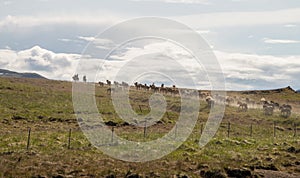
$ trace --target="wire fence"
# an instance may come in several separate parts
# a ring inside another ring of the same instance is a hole
[[[50,133],[41,133],[41,131],[34,132],[30,127],[26,132],[24,130],[17,133],[13,133],[2,136],[1,142],[6,142],[0,145],[7,144],[7,149],[17,147],[22,148],[28,150],[33,146],[36,148],[40,146],[43,147],[43,142],[48,144],[51,142],[59,141],[60,142],[59,146],[63,145],[66,149],[70,149],[76,145],[76,147],[87,146],[84,144],[90,144],[83,134],[80,129],[70,129],[63,132],[48,134]],[[294,123],[288,125],[274,122],[269,124],[268,126],[262,126],[258,124],[250,124],[246,125],[238,124],[230,122],[222,122],[216,134],[216,137],[221,138],[229,138],[233,139],[238,138],[249,138],[269,140],[274,141],[274,139],[283,140],[295,138],[298,138],[299,134],[299,127]],[[145,126],[134,132],[139,133],[136,137],[143,137],[143,139],[154,139],[159,137],[165,134],[165,133],[154,128],[148,127],[146,123]],[[117,144],[115,143],[116,129],[119,127],[110,127],[111,131],[111,136],[98,145],[109,146],[113,146]],[[204,130],[204,124],[206,123],[201,123],[197,132],[201,134]],[[173,135],[175,140],[178,135],[176,123]],[[196,139],[197,135],[191,136]],[[125,136],[121,134],[120,137]],[[131,136],[127,136],[127,138]],[[9,140],[10,143],[7,142]]]

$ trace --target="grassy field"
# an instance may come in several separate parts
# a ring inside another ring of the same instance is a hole
[[[262,97],[282,103],[292,104],[295,111],[290,118],[282,118],[277,111],[273,116],[264,116],[262,109],[251,109],[246,112],[238,112],[238,108],[230,106],[226,107],[224,118],[216,136],[203,148],[199,148],[198,144],[200,135],[209,113],[206,103],[202,100],[198,121],[190,137],[175,151],[161,159],[144,163],[133,163],[116,160],[107,156],[92,146],[82,133],[77,123],[72,104],[72,83],[68,82],[36,79],[0,78],[0,177],[132,177],[248,177],[300,177],[300,121],[298,111],[300,104],[300,95],[288,90],[251,93],[239,92],[227,92],[231,96],[247,97],[257,101]],[[175,124],[179,114],[180,103],[178,97],[166,96],[168,116],[166,113],[159,123],[147,128],[147,137],[144,139],[143,128],[127,125],[116,115],[109,96],[106,91],[107,87],[103,88],[96,86],[96,95],[97,105],[106,122],[116,124],[115,131],[120,137],[136,141],[144,141],[153,140],[166,134]],[[130,101],[133,108],[138,114],[145,114],[149,112],[148,103],[151,92],[131,90]],[[30,148],[26,149],[27,144],[28,128],[31,128]],[[71,129],[70,149],[68,149],[69,129]],[[230,130],[228,138],[228,125],[230,121]],[[294,125],[298,126],[296,133]]]

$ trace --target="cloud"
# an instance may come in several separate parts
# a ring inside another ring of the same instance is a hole
[[[197,30],[196,32],[200,34],[208,34],[212,32],[209,30]]]
[[[184,4],[198,4],[209,5],[212,3],[208,1],[210,0],[132,0],[130,1],[141,2],[146,2],[144,1],[148,2],[146,1],[151,2],[156,2],[169,3]]]
[[[294,40],[279,39],[275,39],[265,38],[263,39],[264,43],[271,44],[295,44],[300,43],[300,41]]]
[[[279,57],[268,55],[245,54],[241,53],[230,53],[219,51],[214,51],[222,67],[227,82],[235,84],[247,84],[247,88],[243,89],[261,89],[282,87],[292,85],[300,87],[296,80],[300,74],[300,69],[299,71],[300,64],[299,62],[300,56],[293,56]]]
[[[0,68],[8,69],[19,72],[35,72],[40,74],[48,78],[53,79],[65,80],[69,80],[73,74],[78,61],[80,57],[80,55],[75,54],[55,53],[49,50],[43,49],[38,46],[35,46],[30,49],[20,51],[16,51],[5,49],[0,50]]]
[[[240,53],[231,53],[220,51],[214,51],[215,54],[223,71],[224,76],[227,82],[226,86],[228,90],[239,90],[262,89],[266,89],[284,87],[290,85],[300,87],[297,81],[300,74],[300,64],[299,62],[300,56],[288,56],[282,57],[267,55],[248,54]],[[205,68],[198,67],[199,65],[193,58],[191,55],[181,48],[175,46],[166,42],[162,42],[160,43],[156,43],[148,44],[143,47],[132,47],[116,55],[111,56],[111,58],[116,58],[124,61],[137,58],[146,54],[159,53],[164,56],[168,56],[174,59],[173,62],[178,61],[184,69],[188,69],[190,73],[190,77],[198,83],[207,83],[209,78],[205,77],[206,73]],[[173,68],[172,64],[162,61],[166,59],[157,57],[157,60],[147,64],[147,60],[136,65],[136,67],[146,71],[148,66],[153,66],[157,65],[156,70],[160,71],[164,71],[168,70],[172,77],[180,77],[181,74],[177,68]],[[200,85],[197,87],[201,88],[210,89],[210,85]],[[112,61],[106,65],[110,66],[109,70],[114,69]],[[102,72],[104,73],[108,73],[108,69]],[[196,77],[202,76],[204,77],[200,79]],[[139,59],[143,61],[143,58]],[[184,77],[180,78],[184,80]],[[202,60],[201,62],[206,62]]]
[[[102,49],[110,49],[116,45],[112,40],[108,39],[102,39],[94,37],[87,37],[79,36],[78,38],[85,41],[93,43],[97,48]]]
[[[91,58],[90,56],[83,56],[76,54],[55,53],[37,46],[26,50],[18,51],[14,51],[10,49],[0,49],[0,68],[12,70],[20,72],[36,72],[50,79],[71,80],[72,75],[76,72],[76,68],[80,59],[84,61],[77,72],[81,75],[87,75],[89,81],[104,81],[107,79],[114,80],[117,75],[119,81],[125,81],[132,82],[137,80],[150,82],[154,81],[158,84],[163,81],[167,86],[174,83],[170,78],[176,79],[182,87],[194,87],[187,79],[191,79],[195,82],[198,89],[211,89],[208,77],[204,66],[198,63],[189,52],[180,47],[166,41],[167,42],[155,42],[141,46],[126,46],[122,49],[113,53],[108,60]],[[226,90],[233,90],[266,89],[284,87],[290,85],[299,88],[298,80],[300,73],[300,64],[299,62],[300,56],[277,56],[237,53],[232,53],[221,51],[214,51],[226,80]],[[139,79],[139,74],[145,74],[145,76]],[[200,61],[204,63],[205,59]]]
[[[285,25],[284,26],[284,27],[289,28],[297,27],[297,25],[293,24],[287,24]]]
[[[201,13],[197,14],[178,16],[168,16],[168,18],[182,22],[190,26],[195,29],[205,29],[217,27],[247,26],[280,24],[290,26],[294,24],[300,23],[300,8],[295,8],[291,9],[287,9],[267,11],[230,12]],[[8,15],[0,20],[0,31],[6,29],[6,30],[28,28],[46,25],[62,25],[75,24],[81,26],[91,25],[95,26],[112,25],[118,22],[120,22],[133,16],[108,12],[102,12],[101,14],[86,12],[88,13],[74,14],[45,14],[33,15]],[[175,0],[157,0],[157,1],[173,3],[205,3],[209,1],[204,0],[197,1],[195,0],[183,0],[179,1]],[[145,0],[136,0],[140,2]]]
[[[34,16],[26,15],[28,16],[21,15],[15,16],[11,15],[7,15],[4,19],[0,20],[0,31],[4,29],[23,28],[31,28],[39,26],[48,25],[58,25],[75,24],[79,24],[83,26],[86,25],[93,25],[97,26],[104,25],[111,25],[115,23],[125,19],[126,17],[127,16],[115,15],[111,15],[108,13],[103,12],[105,13],[101,14],[90,14],[92,13],[79,15],[67,14],[69,15],[63,14],[55,14],[57,15],[50,14],[38,15]]]
[[[300,8],[296,8],[292,9],[287,9],[268,11],[260,11],[238,12],[228,12],[206,13],[173,17],[177,20],[189,25],[193,28],[227,27],[231,27],[238,26],[236,27],[246,26],[265,25],[282,24],[287,24],[300,23]]]

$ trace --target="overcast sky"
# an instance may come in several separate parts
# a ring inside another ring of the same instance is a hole
[[[300,1],[294,0],[180,0],[91,0],[87,1],[81,0],[29,0],[25,1],[9,0],[0,0],[0,68],[8,69],[21,72],[36,72],[52,79],[69,80],[76,71],[76,66],[86,45],[90,42],[101,44],[103,49],[112,46],[109,40],[103,41],[95,38],[95,36],[109,27],[129,19],[148,16],[165,17],[183,23],[199,33],[212,48],[222,68],[226,81],[226,88],[236,90],[259,89],[266,89],[284,87],[289,85],[296,89],[300,88],[299,78],[300,72]],[[166,43],[157,41],[152,44],[144,44],[134,48],[125,48],[119,51],[114,57],[120,59],[133,54],[139,54],[160,49],[162,53],[170,50]],[[106,67],[100,68],[104,71],[101,79],[111,79],[120,64],[120,60],[104,61]],[[181,71],[173,70],[177,75]],[[199,81],[199,89],[203,83]],[[176,46],[172,51],[176,52]]]

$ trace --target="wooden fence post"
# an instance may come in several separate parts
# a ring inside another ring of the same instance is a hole
[[[175,125],[175,140],[177,137],[177,122]]]
[[[68,142],[68,149],[70,149],[71,139],[71,134],[72,130],[70,129],[69,129]]]
[[[298,124],[294,123],[294,137],[298,136],[297,135],[297,125]]]
[[[168,112],[166,112],[167,118],[170,119],[169,116]]]
[[[113,143],[114,139],[114,127],[112,127],[111,132],[112,132],[111,135],[111,143]]]
[[[147,120],[145,120],[144,133],[144,137],[145,139],[147,135],[146,131],[147,133]]]
[[[28,128],[28,133],[27,146],[27,151],[29,149],[30,145],[30,140],[31,132],[31,128]]]
[[[231,125],[229,121],[228,123],[227,131],[227,135],[228,139],[230,135],[230,129]]]
[[[203,122],[201,125],[201,131],[200,129],[201,133],[200,131],[201,135],[203,132]]]
[[[250,137],[252,137],[253,131],[253,125],[251,123],[250,128]]]
[[[140,104],[139,107],[140,111],[142,114],[142,109]]]
[[[273,129],[273,137],[276,137],[276,122],[274,120]]]

